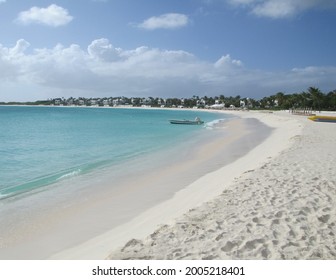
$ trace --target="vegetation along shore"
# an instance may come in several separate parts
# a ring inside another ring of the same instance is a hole
[[[105,107],[126,106],[139,107],[143,106],[154,107],[169,107],[198,108],[213,108],[218,109],[223,108],[237,108],[260,109],[282,109],[305,108],[310,108],[316,110],[336,110],[336,90],[325,93],[315,87],[309,87],[307,90],[300,93],[295,93],[287,94],[280,92],[258,100],[251,98],[238,96],[226,96],[222,94],[218,96],[212,97],[205,96],[201,97],[195,95],[190,98],[163,98],[145,97],[147,98],[135,97],[130,98],[122,96],[114,97],[92,98],[85,97],[55,98],[46,100],[42,100],[30,102],[0,102],[0,105],[35,105],[58,106],[82,106]]]

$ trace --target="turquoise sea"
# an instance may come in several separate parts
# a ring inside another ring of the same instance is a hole
[[[87,176],[100,169],[115,167],[114,170],[118,170],[118,166],[127,166],[127,162],[145,156],[185,143],[204,133],[209,127],[219,119],[224,119],[225,115],[211,112],[184,110],[143,109],[125,108],[92,108],[70,107],[40,107],[18,106],[0,106],[0,200],[20,194],[46,187],[51,187],[55,184],[83,176]],[[193,119],[197,116],[205,121],[205,125],[197,126],[189,126],[173,125],[169,123],[169,119]]]

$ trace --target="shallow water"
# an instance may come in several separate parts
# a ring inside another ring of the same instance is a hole
[[[151,145],[147,150],[139,149],[133,157],[125,157],[116,163],[110,161],[86,172],[67,175],[55,183],[35,188],[32,190],[0,200],[0,223],[2,230],[0,236],[0,258],[21,258],[34,259],[45,258],[65,249],[76,245],[105,232],[132,219],[143,211],[161,202],[170,198],[178,191],[187,186],[202,176],[234,161],[262,142],[272,130],[254,119],[241,120],[233,118],[230,125],[230,116],[210,113],[204,115],[197,111],[198,116],[207,121],[205,126],[188,127],[170,125],[167,120],[180,113],[179,118],[191,118],[196,112],[146,110],[146,115],[158,114],[161,133],[160,137],[155,139],[153,131],[144,129],[145,133],[141,137],[152,143],[158,142],[154,149]],[[92,109],[105,112],[114,111],[107,109]],[[153,117],[147,117],[149,123],[154,122]],[[132,113],[129,109],[120,113]],[[57,110],[67,110],[70,108],[57,108]],[[81,109],[86,110],[90,113],[91,109]]]
[[[65,180],[92,172],[103,167],[112,166],[117,166],[137,157],[162,149],[166,146],[176,145],[192,134],[204,128],[199,126],[185,128],[178,126],[170,125],[168,121],[171,118],[195,118],[196,113],[189,111],[148,110],[134,109],[84,108],[36,107],[8,107],[2,106],[0,110],[0,194],[2,198],[49,185]],[[219,115],[201,112],[197,112],[198,116],[208,122],[215,120]]]

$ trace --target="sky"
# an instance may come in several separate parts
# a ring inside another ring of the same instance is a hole
[[[317,87],[326,93],[336,89],[336,0],[74,0],[70,1],[64,0],[0,0],[0,102],[44,100],[59,97],[157,97],[228,96],[240,96],[258,99],[281,92],[288,93],[301,92],[312,86]]]

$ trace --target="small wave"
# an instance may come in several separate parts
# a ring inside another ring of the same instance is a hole
[[[10,197],[29,192],[38,190],[42,187],[48,186],[60,181],[63,180],[69,179],[78,175],[82,173],[82,169],[79,169],[66,173],[66,171],[61,173],[56,174],[52,174],[42,177],[37,178],[28,182],[14,186],[8,187],[1,190],[0,191],[0,200],[2,200]]]
[[[205,124],[205,128],[208,129],[214,129],[218,124],[222,122],[227,121],[227,119],[218,119],[214,120]]]
[[[228,116],[222,119],[216,119],[212,121],[207,123],[204,125],[206,129],[214,129],[220,125],[222,123],[224,123],[234,119],[235,119],[239,118],[235,116],[230,116],[232,115]]]
[[[4,194],[0,193],[0,200],[7,198],[9,195],[8,194]]]
[[[78,170],[75,170],[71,172],[65,174],[56,179],[56,181],[57,181],[61,180],[66,179],[77,176],[78,175],[81,173],[81,169],[76,169]]]

